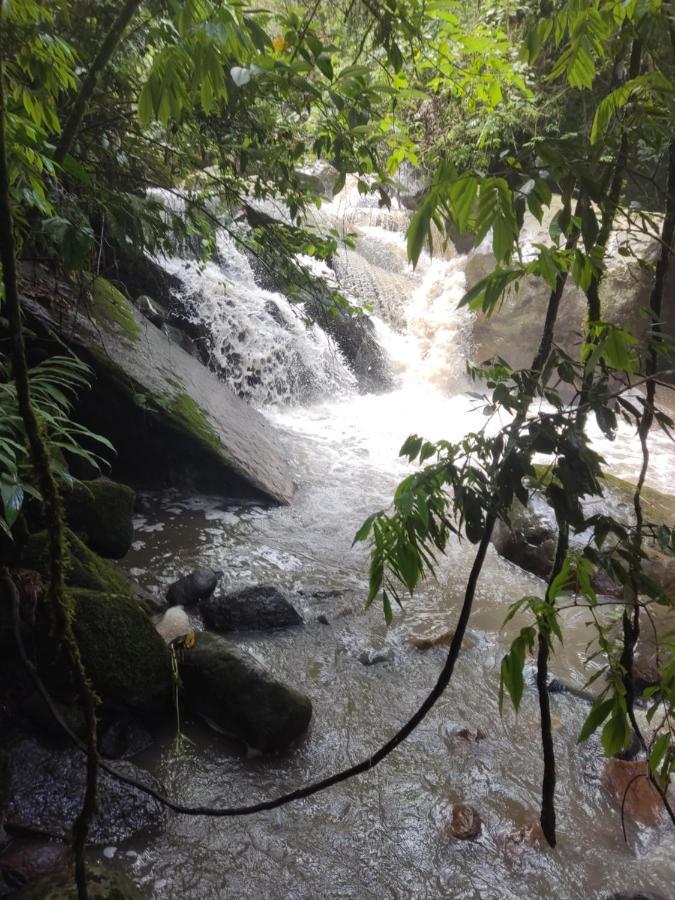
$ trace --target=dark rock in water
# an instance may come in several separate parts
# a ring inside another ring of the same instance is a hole
[[[60,872],[65,869],[72,860],[72,852],[70,847],[61,842],[30,839],[18,839],[13,841],[0,857],[0,865],[4,869],[10,869],[14,876],[24,882]]]
[[[250,587],[233,593],[214,596],[202,602],[200,607],[206,626],[218,632],[225,632],[245,630],[269,630],[293,626],[302,625],[302,619],[292,605],[275,587],[262,585]]]
[[[555,529],[545,516],[524,507],[517,500],[510,511],[511,527],[501,521],[497,521],[493,534],[492,542],[500,555],[524,569],[542,578],[547,578],[551,570],[555,553],[556,539]]]
[[[325,614],[321,614],[317,616],[317,622],[323,625],[329,625],[330,623],[329,619],[328,618]]]
[[[446,834],[449,836],[459,840],[469,840],[478,836],[482,829],[482,823],[480,815],[471,805],[460,803],[453,806],[451,818],[446,827]]]
[[[275,679],[248,654],[234,648],[219,636],[206,632],[197,632],[193,647],[183,649],[180,668],[186,710],[201,716],[224,732],[241,740],[249,746],[264,752],[281,751],[306,731],[312,715],[312,704],[308,697]]]
[[[133,539],[133,514],[135,499],[135,492],[127,486],[102,478],[92,481],[82,481],[75,484],[72,489],[64,493],[64,501],[66,520],[69,526],[82,537],[85,542],[93,551],[106,558],[121,559],[130,549]]]
[[[84,754],[70,746],[57,745],[51,746],[44,745],[29,737],[17,736],[7,747],[13,761],[13,774],[10,800],[6,826],[59,838],[67,836],[81,808],[86,779],[86,760]],[[102,771],[99,781],[99,808],[92,823],[88,840],[93,844],[110,844],[125,840],[145,829],[162,825],[166,818],[165,809],[160,803],[141,791],[126,785]],[[160,785],[150,774],[127,762],[117,761],[111,764],[121,773],[160,791]]]
[[[635,892],[630,891],[614,893],[606,896],[605,900],[667,900],[662,895],[651,892],[637,891]]]
[[[218,582],[222,575],[222,571],[204,570],[196,570],[181,577],[169,587],[166,595],[169,606],[181,605],[188,606],[209,598],[215,590]]]
[[[568,694],[590,704],[595,702],[595,696],[591,693],[567,684],[559,679],[555,678],[551,678],[548,684],[548,693],[561,693]]]
[[[101,754],[109,758],[122,759],[131,758],[151,746],[153,742],[153,738],[149,731],[137,721],[126,717],[113,720],[108,726],[104,728],[99,739],[99,747]]]
[[[87,890],[89,900],[144,900],[144,895],[139,889],[122,871],[88,863],[87,870]],[[15,896],[21,900],[77,900],[77,891],[72,871],[61,874],[42,878],[25,886]]]
[[[378,650],[372,649],[368,649],[362,651],[359,655],[359,660],[364,666],[369,667],[381,663],[389,662],[392,660],[393,656],[391,649],[382,649]]]

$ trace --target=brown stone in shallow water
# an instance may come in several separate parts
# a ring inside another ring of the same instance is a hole
[[[471,805],[460,803],[453,806],[451,819],[447,825],[445,831],[447,835],[456,839],[463,840],[473,839],[480,834],[482,827],[482,822],[479,814]]]
[[[408,644],[420,650],[426,650],[441,647],[446,647],[450,645],[455,633],[454,629],[447,627],[440,627],[422,634],[412,634],[407,639]],[[471,650],[475,644],[472,639],[465,636],[461,646],[462,650]]]
[[[654,826],[661,820],[663,812],[663,803],[658,793],[647,777],[647,763],[643,761],[628,761],[612,758],[606,762],[603,779],[604,787],[620,808],[625,796],[624,811],[626,816],[634,821],[647,825]]]

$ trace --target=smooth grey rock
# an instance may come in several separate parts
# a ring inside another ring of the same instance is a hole
[[[391,649],[382,649],[378,650],[372,649],[367,649],[360,652],[358,659],[363,665],[369,667],[381,663],[389,662],[392,660],[393,656]]]
[[[307,696],[273,678],[252,656],[232,646],[219,636],[206,632],[197,632],[193,646],[184,648],[179,662],[186,711],[200,715],[226,733],[239,739],[249,746],[263,752],[281,751],[306,731],[312,715],[312,704]]]
[[[18,735],[7,747],[13,762],[13,776],[7,818],[8,826],[60,838],[69,835],[72,824],[81,808],[85,785],[86,758],[83,754],[70,746],[41,744],[31,737]],[[161,826],[166,820],[166,811],[160,803],[137,789],[123,784],[102,771],[99,780],[99,808],[93,820],[88,841],[93,844],[113,844],[128,839],[145,829]],[[128,762],[117,761],[112,764],[118,771],[161,791],[159,783],[148,773]]]
[[[140,313],[157,327],[160,328],[165,324],[166,316],[153,299],[146,295],[141,295],[136,300],[136,306]]]
[[[214,592],[219,580],[223,575],[222,571],[204,570],[196,570],[181,577],[168,588],[166,597],[169,606],[175,606],[179,605],[186,606],[192,605],[211,596]]]
[[[219,632],[225,632],[251,630],[270,630],[301,625],[302,619],[290,602],[273,586],[262,585],[249,587],[233,593],[215,595],[201,602],[200,609],[207,627]]]
[[[70,302],[72,290],[67,284],[55,285],[51,278],[49,299],[44,305],[27,296],[21,297],[23,307],[37,327],[48,327],[92,365],[96,374],[91,391],[81,400],[81,421],[112,440],[118,452],[115,462],[115,475],[144,483],[193,485],[228,497],[249,496],[287,504],[296,490],[286,461],[278,447],[275,427],[260,413],[240,399],[207,368],[174,343],[119,293],[107,288],[92,304]],[[47,305],[62,292],[67,302],[51,310]]]

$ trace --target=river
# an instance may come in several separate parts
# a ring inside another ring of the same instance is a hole
[[[165,261],[203,301],[199,315],[211,330],[227,379],[274,422],[298,488],[291,506],[272,508],[229,504],[218,498],[168,493],[142,496],[134,546],[125,564],[146,586],[160,590],[179,575],[201,565],[222,569],[224,589],[267,582],[293,593],[307,625],[282,633],[240,636],[237,641],[278,676],[311,696],[315,716],[305,740],[288,754],[272,758],[255,757],[196,722],[184,724],[192,744],[176,748],[169,732],[144,763],[152,766],[170,793],[185,802],[235,805],[274,796],[362,759],[396,731],[428,692],[445,658],[443,648],[421,652],[408,644],[409,634],[453,623],[473,556],[470,544],[452,542],[435,581],[428,581],[386,629],[381,609],[364,610],[368,551],[351,540],[366,515],[389,504],[395,485],[408,470],[397,454],[408,433],[455,439],[483,422],[463,375],[471,344],[471,315],[455,308],[464,288],[463,258],[424,260],[415,274],[405,266],[404,211],[388,214],[344,195],[328,212],[361,232],[358,250],[343,253],[336,265],[337,280],[354,298],[375,306],[377,335],[390,356],[396,387],[386,394],[359,394],[345,361],[317,326],[307,331],[285,299],[255,286],[247,259],[221,235],[221,265]],[[162,834],[117,849],[116,857],[153,898],[198,900],[252,898],[399,898],[504,900],[511,898],[600,898],[619,890],[651,890],[672,897],[675,843],[671,829],[628,826],[628,842],[624,844],[619,812],[602,788],[603,758],[597,741],[575,743],[588,706],[568,695],[552,696],[558,769],[559,846],[553,851],[516,839],[517,828],[537,820],[541,770],[536,693],[530,684],[519,715],[498,710],[499,665],[510,633],[501,627],[510,601],[544,589],[541,581],[501,559],[491,547],[479,586],[469,632],[471,647],[461,654],[450,689],[415,733],[375,770],[309,799],[254,817],[221,821],[173,817]],[[566,643],[552,662],[553,671],[580,686],[585,679],[586,614],[570,611]],[[484,826],[476,841],[453,841],[443,833],[454,802],[468,802],[479,811]],[[614,473],[633,478],[639,464],[639,445],[627,428],[613,444],[602,445]],[[651,483],[667,491],[675,457],[666,439],[656,436]],[[475,743],[456,735],[461,726],[482,730],[486,738]],[[369,653],[382,650],[386,659],[374,665],[363,664]]]

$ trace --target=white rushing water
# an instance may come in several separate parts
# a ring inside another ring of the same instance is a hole
[[[241,749],[194,723],[187,725],[195,745],[177,754],[168,750],[151,760],[170,793],[186,801],[234,805],[273,796],[357,761],[393,734],[429,690],[445,657],[442,649],[421,652],[408,645],[409,634],[453,623],[472,558],[471,546],[453,543],[439,569],[437,582],[427,583],[387,630],[380,609],[364,610],[368,558],[363,546],[351,547],[354,533],[368,514],[389,504],[396,483],[408,471],[397,452],[409,432],[454,439],[482,424],[482,413],[465,393],[464,362],[471,353],[471,315],[456,308],[464,289],[464,258],[425,260],[415,275],[405,265],[404,212],[396,213],[396,228],[380,211],[352,197],[345,207],[328,211],[362,232],[361,246],[336,260],[336,276],[347,292],[375,309],[377,335],[389,354],[398,386],[384,395],[358,394],[344,360],[317,327],[306,329],[284,297],[257,288],[245,258],[229,243],[220,244],[225,265],[198,268],[179,259],[166,262],[195,300],[194,313],[212,331],[227,381],[263,409],[277,427],[299,491],[287,508],[231,507],[209,497],[146,496],[128,566],[151,588],[160,589],[192,567],[209,565],[224,571],[224,590],[265,582],[295,593],[306,627],[276,634],[241,636],[238,641],[278,676],[311,695],[315,713],[309,736],[288,754],[272,758],[247,758]],[[669,829],[628,826],[628,844],[623,841],[618,808],[602,788],[603,757],[596,739],[579,746],[575,739],[589,707],[566,694],[552,697],[558,768],[559,845],[554,852],[530,845],[519,830],[537,819],[541,772],[536,694],[529,686],[519,716],[498,712],[498,665],[517,623],[501,628],[509,602],[544,589],[540,580],[507,563],[490,549],[478,590],[467,650],[460,658],[451,688],[409,740],[377,769],[311,799],[253,818],[218,821],[173,818],[165,832],[133,848],[132,874],[155,900],[237,898],[402,898],[508,900],[519,898],[604,898],[616,891],[650,890],[672,897],[674,843]],[[585,679],[586,615],[574,609],[567,614],[568,639],[553,661],[553,671],[580,685]],[[474,804],[484,827],[475,842],[453,842],[443,831],[453,802]],[[634,478],[640,460],[636,437],[625,428],[613,445],[601,445],[617,474]],[[658,435],[654,441],[653,485],[669,490],[673,451]],[[458,726],[482,729],[486,739],[476,743],[455,736]],[[386,661],[365,667],[362,654],[381,649]]]

